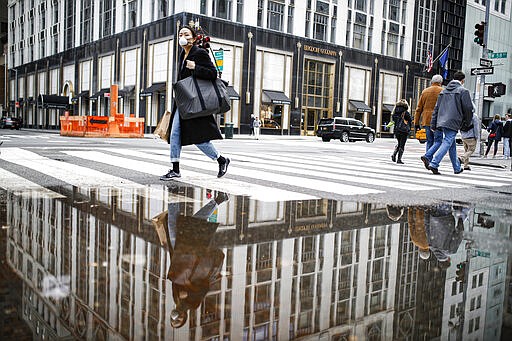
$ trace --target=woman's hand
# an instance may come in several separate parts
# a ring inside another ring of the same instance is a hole
[[[193,70],[195,69],[196,65],[194,61],[187,60],[186,63],[186,68]]]

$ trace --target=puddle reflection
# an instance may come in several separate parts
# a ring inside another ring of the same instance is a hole
[[[289,340],[308,336],[325,340],[370,339],[500,339],[510,317],[509,296],[510,211],[457,203],[441,203],[427,207],[398,207],[383,204],[318,200],[275,202],[262,202],[201,188],[182,186],[168,187],[150,186],[145,189],[130,189],[58,187],[33,197],[20,193],[7,193],[6,211],[0,222],[7,237],[5,258],[22,283],[19,314],[37,338],[136,339],[164,340],[213,339]]]

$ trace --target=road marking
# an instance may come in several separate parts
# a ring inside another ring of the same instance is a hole
[[[219,179],[214,176],[187,170],[182,172],[182,177],[175,180],[180,182],[226,192],[236,195],[248,196],[255,200],[272,202],[276,201],[297,200],[305,200],[318,199],[318,197],[310,195],[239,181],[226,178]],[[154,163],[141,161],[123,157],[115,156],[96,151],[65,151],[68,155],[96,162],[106,163],[110,165],[138,171],[159,176],[166,173],[169,167]],[[146,158],[151,160],[168,161],[168,157],[162,157],[140,152],[114,149],[124,155],[129,155]],[[210,161],[209,166],[212,170],[217,168],[217,163]],[[228,171],[231,172],[231,165]],[[203,169],[206,167],[199,167]]]
[[[53,191],[6,170],[0,167],[0,177],[2,180],[0,183],[0,187],[19,196],[27,198],[61,198],[66,197],[58,193]]]

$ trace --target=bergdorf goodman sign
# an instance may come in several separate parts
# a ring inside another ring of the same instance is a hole
[[[337,56],[337,51],[325,49],[323,48],[315,47],[307,45],[304,45],[304,51],[307,51],[322,54],[332,56]]]

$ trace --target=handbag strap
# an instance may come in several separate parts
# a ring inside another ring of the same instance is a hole
[[[204,110],[206,109],[206,105],[205,104],[204,99],[200,90],[199,87],[197,80],[195,76],[192,76],[193,81],[196,88],[197,93],[199,98],[202,110]]]

